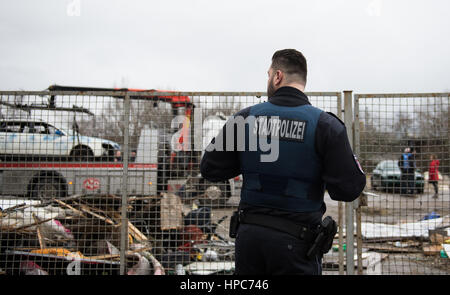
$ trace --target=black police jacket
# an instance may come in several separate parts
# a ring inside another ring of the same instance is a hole
[[[344,123],[331,113],[321,112],[315,132],[315,149],[321,163],[321,177],[332,200],[349,202],[355,200],[360,194],[366,185],[366,178],[351,150]],[[222,151],[217,150],[205,151],[200,167],[202,176],[206,179],[214,182],[226,180],[242,174],[238,149],[226,149],[227,140],[225,131],[230,121],[228,121],[221,132],[217,137],[221,136],[223,140],[223,147]],[[326,209],[325,202],[317,212],[301,213],[246,204],[241,201],[240,209],[254,213],[258,213],[284,217],[303,224],[319,224]],[[281,106],[294,107],[310,103],[306,95],[298,89],[291,87],[281,87],[268,99],[270,103]],[[249,115],[251,107],[238,111],[234,116],[241,116],[245,117]],[[238,140],[234,137],[234,144]],[[217,138],[212,140],[213,145]],[[235,136],[239,132],[234,132]]]

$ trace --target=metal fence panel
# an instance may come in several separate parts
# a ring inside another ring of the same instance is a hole
[[[124,174],[123,163],[119,161],[119,144],[124,142],[119,138],[112,138],[102,130],[106,123],[104,109],[118,99],[110,95],[83,94],[78,92],[64,94],[53,92],[9,92],[1,94],[0,158],[1,172],[1,245],[0,258],[2,271],[11,274],[120,274],[121,225],[123,220],[120,209],[122,207],[120,195],[122,188],[118,185]],[[127,257],[131,263],[138,260],[131,255]],[[95,118],[95,127],[87,124]]]
[[[228,274],[234,271],[234,241],[228,237],[229,218],[239,203],[241,176],[222,183],[210,183],[200,177],[199,164],[204,149],[229,117],[240,109],[267,100],[263,92],[166,92],[116,91],[93,89],[60,89],[52,91],[0,91],[1,209],[1,240],[0,271],[9,274]],[[339,92],[307,92],[312,104],[340,116],[341,96]],[[324,258],[324,270],[333,273],[342,263],[342,245],[336,245],[340,250],[340,258],[335,251]],[[328,214],[338,218],[338,204],[326,198]]]
[[[449,93],[419,93],[415,94],[355,94],[355,123],[354,128],[355,150],[359,152],[360,162],[367,174],[367,183],[366,190],[367,206],[360,207],[360,238],[363,242],[362,255],[378,254],[377,274],[450,274],[450,266],[444,250],[445,241],[448,237],[450,202],[449,184],[450,164]],[[430,167],[432,154],[439,162],[439,180],[436,184],[437,194],[433,184],[428,181],[434,169]],[[414,155],[414,161],[410,158],[405,159],[402,155],[407,153]],[[405,163],[416,163],[409,170]]]

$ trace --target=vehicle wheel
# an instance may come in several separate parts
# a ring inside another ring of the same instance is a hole
[[[198,200],[202,206],[213,207],[218,207],[225,206],[231,194],[229,187],[227,183],[203,183],[204,187],[202,188],[203,196]]]
[[[79,162],[83,162],[92,161],[94,156],[92,150],[88,147],[84,146],[81,146],[74,148],[71,153],[71,157],[72,161]]]
[[[32,187],[31,195],[33,199],[38,199],[42,201],[47,201],[53,199],[63,198],[66,194],[64,187],[58,179],[52,176],[42,176],[37,179]]]

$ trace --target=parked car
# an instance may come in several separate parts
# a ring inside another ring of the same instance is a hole
[[[47,160],[51,158],[78,161],[84,161],[101,159],[104,160],[112,160],[120,158],[120,144],[109,140],[99,138],[83,136],[78,133],[57,128],[50,124],[39,120],[28,120],[6,120],[0,121],[0,154],[3,159],[34,159]]]
[[[389,191],[403,193],[400,189],[401,187],[405,187],[406,183],[401,179],[401,171],[398,165],[398,161],[394,160],[384,160],[377,164],[376,168],[373,171],[371,177],[371,185],[374,190],[378,190],[379,189]],[[418,193],[424,193],[424,176],[420,172],[416,170],[415,173],[415,191]]]

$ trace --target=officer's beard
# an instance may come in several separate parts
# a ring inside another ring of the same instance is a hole
[[[273,84],[274,80],[273,78],[269,80],[267,88],[267,97],[269,97],[273,96],[273,95],[277,89],[275,87],[274,82]]]

